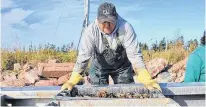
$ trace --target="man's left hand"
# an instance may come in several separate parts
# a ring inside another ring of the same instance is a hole
[[[147,89],[152,90],[158,90],[162,92],[162,91],[159,85],[156,81],[152,79],[150,74],[149,73],[146,69],[138,69],[137,73],[138,71],[138,75],[135,76],[135,79],[141,83],[144,84]]]

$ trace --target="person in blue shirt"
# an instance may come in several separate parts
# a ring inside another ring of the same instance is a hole
[[[189,57],[186,65],[186,71],[185,75],[184,82],[205,82],[205,37],[206,33],[205,35],[206,32],[204,32],[204,34],[202,38],[201,39],[201,45],[192,52]]]

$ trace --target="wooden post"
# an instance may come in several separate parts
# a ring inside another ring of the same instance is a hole
[[[85,0],[84,3],[85,1],[84,6],[85,15],[84,13],[85,23],[83,24],[85,24],[83,29],[89,25],[89,15],[90,9],[89,11],[90,7],[90,0]]]
[[[89,16],[90,4],[90,0],[84,0],[84,19],[81,33],[77,47],[77,51],[78,53],[79,44],[83,33],[85,28],[89,25]]]

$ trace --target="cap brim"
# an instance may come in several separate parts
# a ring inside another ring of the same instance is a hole
[[[98,16],[98,20],[100,23],[109,22],[114,23],[115,24],[117,19],[116,18],[115,16],[100,16],[99,18]]]

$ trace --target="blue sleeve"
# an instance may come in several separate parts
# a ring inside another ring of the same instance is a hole
[[[195,82],[199,81],[200,74],[201,70],[201,60],[198,55],[194,54],[191,54],[188,59],[186,66],[186,70],[185,75],[184,82]]]

